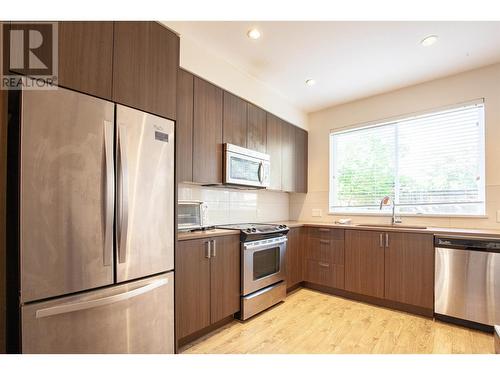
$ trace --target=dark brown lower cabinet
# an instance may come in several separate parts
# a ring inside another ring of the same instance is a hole
[[[434,250],[433,235],[429,234],[424,234],[392,232],[386,233],[385,254],[385,299],[425,308],[429,309],[433,309],[434,299]]]
[[[215,323],[220,320],[237,312],[240,310],[240,240],[238,235],[234,236],[223,236],[214,238],[210,268],[211,306],[211,324]]]
[[[286,266],[287,288],[290,288],[294,286],[303,281],[303,257],[304,235],[303,237],[304,228],[291,228],[288,234],[288,238],[286,254]]]
[[[177,338],[181,338],[202,329],[210,324],[210,260],[206,255],[209,239],[202,239],[198,240],[179,241],[176,252],[175,264],[175,301]]]
[[[344,229],[316,228],[308,228],[308,233],[305,260],[305,281],[324,286],[340,289],[344,289]]]
[[[384,233],[375,231],[351,230],[345,230],[345,289],[352,292],[364,295],[380,298],[384,298]]]
[[[175,289],[176,321],[177,339],[180,339],[203,329],[239,311],[240,307],[240,250],[239,235],[233,235],[202,239],[179,241],[176,250]]]

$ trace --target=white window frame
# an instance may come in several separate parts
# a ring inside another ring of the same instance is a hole
[[[333,161],[335,157],[336,149],[332,144],[334,134],[339,134],[363,129],[372,128],[389,125],[404,120],[408,120],[413,118],[432,114],[438,112],[476,105],[483,104],[483,114],[480,125],[481,134],[480,139],[482,152],[480,153],[481,159],[480,161],[481,165],[480,177],[482,182],[482,189],[480,189],[480,197],[483,203],[484,211],[480,214],[462,214],[438,213],[434,214],[410,213],[398,213],[398,216],[405,217],[421,217],[484,218],[489,218],[486,214],[486,170],[485,120],[486,104],[484,98],[474,100],[432,109],[400,115],[394,117],[352,125],[344,126],[334,129],[330,129],[329,136],[329,188],[328,215],[335,215],[364,216],[392,216],[391,212],[355,212],[344,210],[340,207],[332,208],[331,204],[334,200],[335,194],[335,185],[333,179],[336,174],[335,166]],[[399,193],[397,187],[394,192]],[[397,144],[395,149],[397,153]]]

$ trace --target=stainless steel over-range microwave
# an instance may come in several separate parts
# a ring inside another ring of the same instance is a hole
[[[226,184],[264,188],[268,187],[270,183],[270,156],[262,153],[227,143],[224,146],[224,184]]]

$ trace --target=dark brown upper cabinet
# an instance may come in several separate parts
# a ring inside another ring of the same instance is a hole
[[[106,99],[111,100],[112,96],[113,40],[113,22],[73,22],[66,21],[58,23],[58,85]]]
[[[266,120],[266,112],[262,109],[248,102],[247,115],[248,120],[247,123],[247,146],[248,148],[259,152],[266,153],[266,131],[267,127]]]
[[[176,145],[176,174],[178,182],[189,182],[193,181],[193,118],[194,82],[194,78],[192,74],[179,68],[178,74],[177,95]]]
[[[127,22],[114,22],[113,84],[113,100],[119,103],[174,120],[176,119],[176,100],[177,72],[179,64],[179,39],[177,35],[155,22]]]
[[[307,131],[299,128],[295,128],[295,161],[294,165],[295,173],[295,192],[302,193],[307,193],[308,183],[308,135]]]
[[[295,173],[296,175],[295,154],[295,127],[287,123],[282,122],[282,166],[281,170],[282,178],[282,190],[288,192],[295,192],[296,188],[296,180]]]
[[[222,117],[223,93],[221,89],[208,82],[197,77],[194,77],[194,95],[193,118],[193,181],[197,183],[206,184],[213,184],[222,183]]]
[[[282,132],[283,124],[282,120],[267,112],[267,148],[266,152],[270,155],[270,163],[271,167],[270,174],[270,184],[269,189],[278,190],[282,190],[282,179],[281,175],[282,171]]]
[[[398,232],[385,233],[385,298],[391,300],[432,310],[434,305],[434,246],[432,234],[422,234]]]
[[[345,230],[345,289],[352,292],[373,297],[384,298],[384,263],[385,241],[383,232],[355,230]]]
[[[223,96],[223,143],[228,143],[247,148],[247,102],[240,98],[228,92],[224,91]]]

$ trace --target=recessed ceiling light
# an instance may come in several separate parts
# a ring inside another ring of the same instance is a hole
[[[306,85],[311,86],[315,85],[316,83],[317,82],[313,79],[308,79],[305,81]]]
[[[425,47],[430,46],[437,42],[438,38],[438,36],[436,35],[430,35],[421,40],[421,45]]]
[[[259,30],[255,28],[251,28],[247,33],[247,36],[250,38],[255,40],[260,38],[261,36],[261,34]]]

